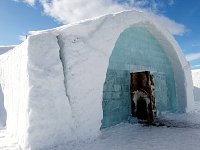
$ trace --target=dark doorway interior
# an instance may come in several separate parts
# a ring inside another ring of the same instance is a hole
[[[143,71],[145,72],[141,72],[131,73],[131,102],[132,106],[131,108],[132,112],[132,116],[138,118],[138,120],[150,122],[153,122],[155,114],[156,114],[155,96],[154,95],[154,84],[153,75],[148,71]]]

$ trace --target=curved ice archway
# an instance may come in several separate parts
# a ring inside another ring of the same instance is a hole
[[[120,29],[118,34],[120,37],[120,34],[128,28],[133,27],[144,27],[156,38],[163,48],[167,55],[168,55],[173,67],[175,81],[176,87],[177,104],[178,104],[177,108],[177,112],[187,112],[192,110],[193,106],[192,82],[192,80],[190,72],[190,65],[185,58],[178,44],[174,38],[167,30],[163,29],[157,24],[150,19],[148,19],[143,16],[141,20],[137,21],[134,22],[136,23],[131,23],[132,21],[129,23],[125,22],[125,25],[122,25],[122,27],[119,25],[118,26]],[[116,20],[115,24],[119,23],[119,24],[123,24],[118,22],[121,20]],[[112,34],[112,31],[103,35],[106,37],[106,34]],[[112,54],[112,50],[111,52],[108,56],[110,57]],[[118,37],[114,40],[117,41]],[[114,30],[115,32],[115,29],[111,29]],[[112,27],[115,28],[115,27],[116,26]]]
[[[123,31],[118,38],[109,60],[109,65],[107,71],[106,79],[104,84],[103,97],[102,108],[103,106],[103,114],[102,127],[108,127],[114,125],[123,121],[127,121],[129,116],[131,116],[130,80],[130,73],[135,72],[146,71],[150,71],[154,75],[155,85],[155,93],[157,104],[157,110],[160,112],[173,112],[178,111],[177,103],[176,89],[174,77],[174,72],[170,58],[160,43],[149,31],[145,26],[131,26]],[[177,60],[176,63],[180,63]]]
[[[159,43],[160,44],[170,60],[170,61],[172,65],[174,76],[176,88],[176,94],[177,108],[177,112],[184,112],[186,111],[187,103],[187,90],[186,83],[188,79],[187,80],[187,76],[185,73],[185,69],[187,69],[190,67],[188,62],[187,62],[180,49],[177,43],[173,37],[170,33],[166,31],[163,33],[158,30],[158,27],[157,27],[153,24],[151,22],[147,21],[148,22],[138,23],[131,26],[134,27],[142,27],[146,28]],[[166,38],[170,38],[171,41],[170,41]]]

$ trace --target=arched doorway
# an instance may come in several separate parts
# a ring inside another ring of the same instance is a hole
[[[109,65],[107,70],[106,79],[104,85],[102,106],[103,110],[102,129],[119,123],[127,120],[131,115],[131,97],[130,90],[131,78],[130,73],[135,72],[148,71],[152,73],[154,77],[155,83],[155,95],[158,114],[160,112],[173,112],[177,110],[176,92],[174,74],[172,66],[170,60],[164,50],[162,46],[150,32],[144,27],[131,27],[123,31],[119,37],[116,43],[109,61]]]

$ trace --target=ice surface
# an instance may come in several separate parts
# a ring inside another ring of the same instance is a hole
[[[140,12],[132,11],[128,11],[117,14],[112,14],[78,23],[71,25],[63,26],[56,29],[39,32],[35,32],[35,35],[30,36],[27,40],[7,53],[0,56],[0,79],[5,99],[5,106],[7,113],[7,132],[11,134],[15,137],[20,147],[33,150],[40,149],[49,148],[66,143],[73,140],[84,140],[88,138],[92,139],[100,135],[101,121],[103,117],[102,103],[103,89],[110,58],[116,42],[122,32],[126,29],[132,26],[146,28],[157,40],[160,44],[172,63],[176,88],[176,92],[178,107],[178,111],[191,111],[193,107],[193,103],[192,82],[190,68],[182,53],[180,48],[173,37],[147,14]]]

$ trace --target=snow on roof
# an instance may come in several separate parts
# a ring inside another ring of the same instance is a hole
[[[29,35],[35,35],[51,31],[59,31],[75,26],[83,24],[86,24],[92,21],[99,20],[97,19],[104,18],[110,16],[115,16],[122,13],[129,12],[133,12],[144,13],[143,11],[139,10],[124,10],[126,11],[115,12],[117,13],[106,14],[99,16],[87,19],[82,20],[75,22],[70,23],[66,25],[64,25],[54,28],[43,30],[33,31],[29,31]]]
[[[126,10],[120,12],[109,14],[104,15],[89,19],[87,19],[76,22],[58,27],[46,30],[32,31],[29,32],[29,36],[33,36],[36,35],[50,32],[56,35],[62,34],[64,31],[66,35],[67,34],[85,35],[91,33],[89,32],[93,32],[91,28],[96,28],[97,26],[106,23],[103,21],[111,19],[110,20],[114,22],[112,23],[118,22],[116,23],[121,24],[122,28],[127,28],[127,26],[133,25],[142,24],[147,27],[150,28],[149,30],[155,37],[156,35],[158,40],[161,40],[158,42],[164,42],[168,41],[171,45],[173,49],[177,51],[177,53],[182,53],[182,51],[180,47],[168,29],[159,22],[159,15],[154,14],[149,12],[136,10]],[[178,54],[179,59],[181,59],[181,63],[185,63],[182,65],[186,67],[188,66],[188,64],[185,58],[182,54]],[[162,44],[165,45],[167,44]]]

